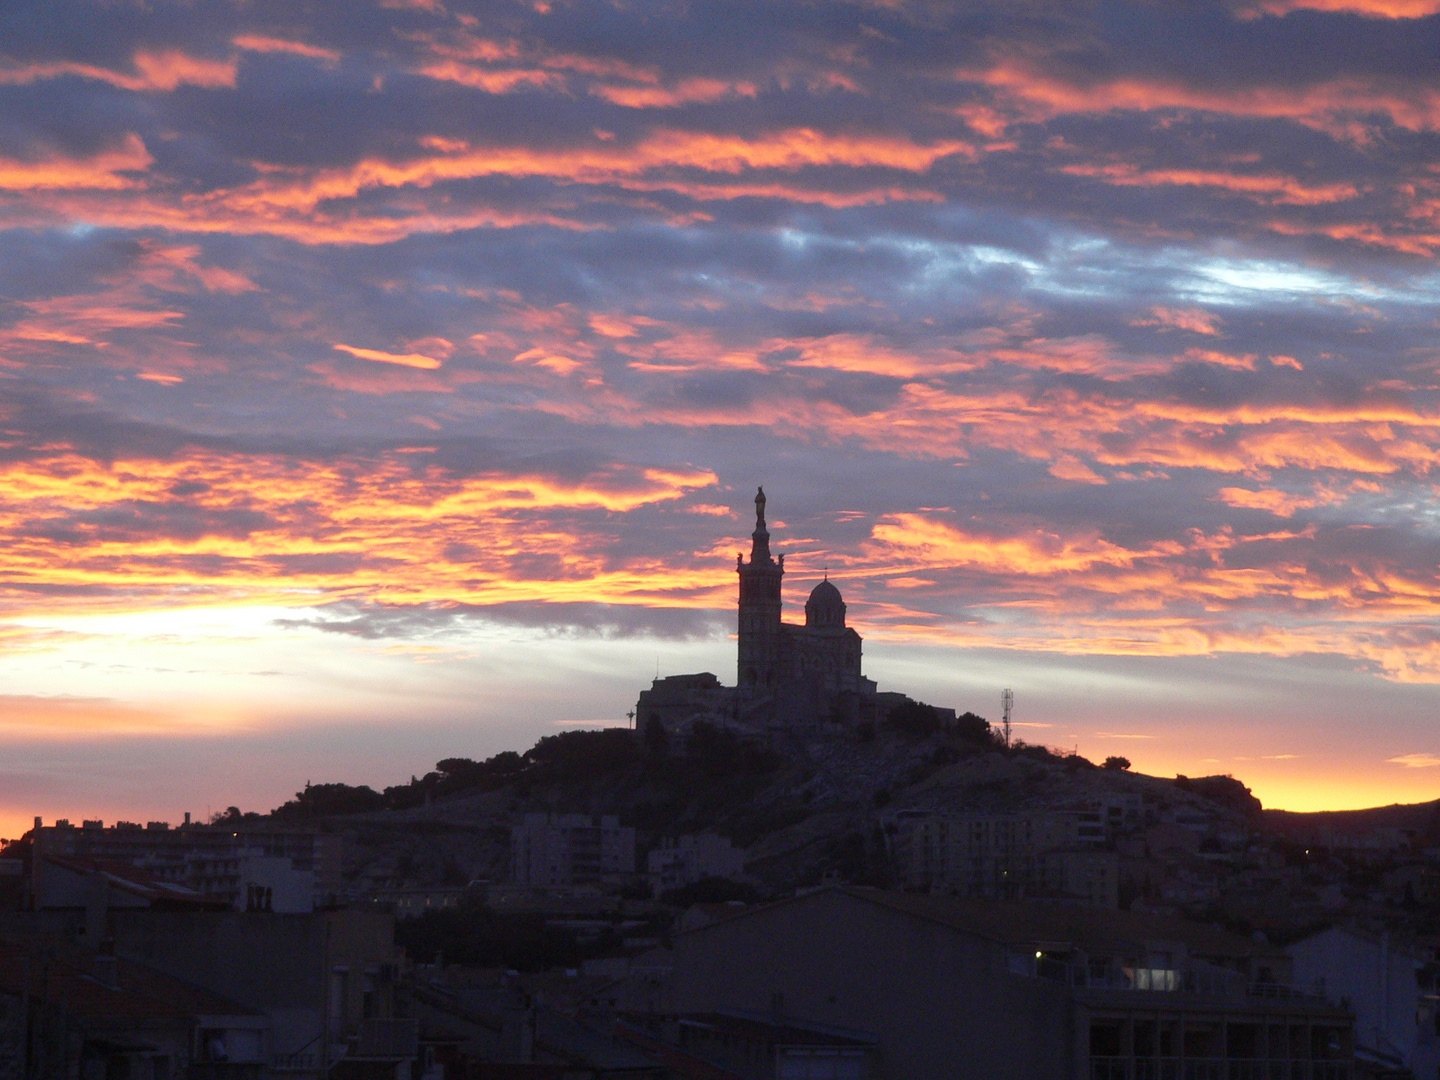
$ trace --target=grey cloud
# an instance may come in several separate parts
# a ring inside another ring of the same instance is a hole
[[[393,639],[426,640],[462,632],[466,627],[486,624],[518,627],[566,636],[590,636],[606,639],[640,637],[653,637],[672,640],[708,640],[726,632],[727,615],[703,610],[652,608],[580,603],[509,603],[483,606],[469,605],[366,606],[330,605],[313,618],[276,620],[276,625],[291,629],[309,629],[373,640]]]

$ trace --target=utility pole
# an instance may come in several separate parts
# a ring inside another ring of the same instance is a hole
[[[1002,693],[1003,727],[1004,742],[1007,748],[1011,745],[1011,721],[1014,695],[1012,690],[1006,688]]]

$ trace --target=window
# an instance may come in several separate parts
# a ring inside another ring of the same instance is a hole
[[[344,1022],[348,1011],[347,1006],[348,971],[342,968],[333,970],[330,977],[329,1016],[332,1033],[336,1033]]]
[[[1135,990],[1146,990],[1172,992],[1179,989],[1179,974],[1176,970],[1161,968],[1138,968],[1133,970],[1133,985]]]

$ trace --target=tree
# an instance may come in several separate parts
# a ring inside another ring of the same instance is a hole
[[[636,750],[634,732],[623,728],[609,728],[597,730],[576,730],[543,737],[522,757],[534,769],[539,770],[538,779],[566,782],[591,780],[621,772],[635,760]]]
[[[1122,771],[1130,769],[1131,763],[1128,759],[1122,756],[1109,756],[1104,760],[1103,765],[1105,769]]]
[[[296,797],[272,811],[272,816],[279,820],[300,820],[335,815],[369,812],[386,808],[385,796],[366,786],[352,786],[341,783],[334,783],[313,785],[308,783],[304,790],[296,793]]]
[[[991,741],[992,733],[989,723],[984,718],[973,712],[968,711],[956,717],[955,732],[958,737],[966,741],[974,743],[985,743]]]

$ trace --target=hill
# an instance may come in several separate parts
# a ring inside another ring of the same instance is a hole
[[[635,828],[642,852],[677,834],[714,832],[747,849],[750,873],[771,889],[787,889],[835,876],[855,883],[885,885],[895,883],[893,840],[897,823],[919,814],[967,812],[994,814],[1072,809],[1111,797],[1127,797],[1158,819],[1189,810],[1244,834],[1261,810],[1242,783],[1227,777],[1164,780],[1021,743],[1006,748],[982,721],[944,730],[907,713],[877,727],[833,725],[774,734],[763,741],[699,722],[682,744],[644,744],[628,729],[568,732],[543,738],[524,754],[507,752],[481,762],[458,758],[441,761],[433,772],[381,791],[335,783],[309,786],[270,815],[278,820],[319,822],[350,837],[348,873],[359,889],[404,883],[458,884],[474,879],[504,880],[510,824],[526,812],[612,814]]]

